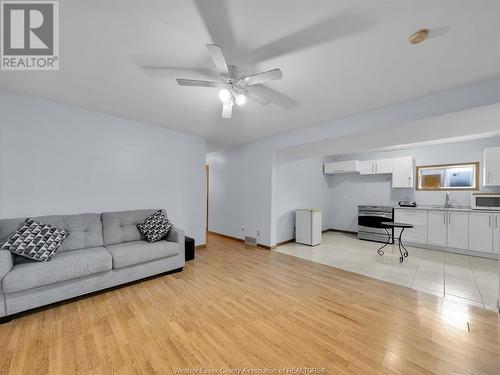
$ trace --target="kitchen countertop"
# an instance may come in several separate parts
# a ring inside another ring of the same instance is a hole
[[[447,207],[436,205],[420,205],[416,207],[404,207],[396,206],[393,208],[397,209],[420,210],[432,210],[455,211],[478,212],[493,213],[500,213],[499,211],[491,210],[472,209],[470,206],[455,206]]]

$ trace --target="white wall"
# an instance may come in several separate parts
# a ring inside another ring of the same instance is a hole
[[[357,205],[396,205],[401,200],[413,200],[422,205],[439,205],[444,204],[445,192],[425,191],[417,191],[413,189],[392,189],[390,175],[335,175],[330,177],[332,213],[330,220],[333,229],[357,231]],[[428,146],[395,151],[354,154],[327,158],[332,161],[349,160],[369,160],[407,156],[413,156],[417,165],[425,165],[468,162],[483,162],[483,149],[489,147],[500,146],[500,136],[495,138]],[[471,206],[471,192],[450,192],[450,199],[454,204]],[[500,188],[480,188],[484,191],[500,191]],[[480,180],[482,185],[482,174]]]
[[[187,235],[195,238],[197,244],[205,244],[205,163],[206,143],[204,139],[175,131],[156,127],[17,94],[0,93],[2,106],[0,113],[0,217],[17,217],[50,214],[65,214],[148,208],[165,208],[175,225],[185,230]]]
[[[322,212],[322,226],[323,230],[331,228],[330,220],[332,216],[331,211],[332,206],[331,201],[331,190],[329,184],[329,176],[323,174],[322,166],[325,161],[325,158],[310,158],[298,160],[287,158],[286,155],[280,154],[278,164],[277,197],[277,227],[276,242],[278,243],[295,238],[294,228],[295,224],[295,210],[301,208],[319,208]]]
[[[254,144],[216,153],[212,153],[206,158],[210,168],[209,195],[209,219],[208,230],[240,238],[246,235],[256,237],[259,230],[259,243],[269,245],[271,225],[271,195],[272,153],[270,149],[258,144]]]
[[[211,153],[207,158],[211,170],[210,179],[209,230],[237,237],[244,237],[240,226],[246,226],[246,234],[254,236],[259,229],[261,234],[258,242],[267,245],[274,245],[278,240],[277,220],[279,216],[278,187],[279,167],[276,156],[277,150],[310,142],[383,128],[443,114],[500,102],[500,80],[491,80],[434,94],[421,98],[312,127],[260,140],[256,142]]]

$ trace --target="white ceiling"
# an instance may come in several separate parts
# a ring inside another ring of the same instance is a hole
[[[89,109],[207,137],[210,151],[301,128],[473,82],[500,76],[500,3],[495,0],[385,0],[317,1],[311,0],[188,0],[65,0],[60,2],[60,72],[0,72],[0,89],[29,94]],[[250,102],[235,109],[231,120],[220,119],[221,106],[216,89],[181,87],[175,82],[175,77],[192,78],[208,77],[204,69],[214,68],[205,46],[208,42],[222,45],[229,63],[240,66],[241,70],[249,73],[279,67],[285,77],[260,88],[276,99],[276,103],[265,107]],[[431,28],[431,38],[423,44],[412,46],[407,43],[408,35],[423,27]],[[195,70],[150,69],[151,67],[190,68]]]

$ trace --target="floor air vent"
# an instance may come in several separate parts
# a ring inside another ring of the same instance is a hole
[[[255,237],[253,237],[245,236],[245,245],[246,247],[255,248],[257,247],[257,241]]]

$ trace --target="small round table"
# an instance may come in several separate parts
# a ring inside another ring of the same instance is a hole
[[[400,228],[401,230],[398,241],[398,248],[401,255],[399,259],[400,263],[403,263],[404,258],[408,257],[408,251],[404,246],[402,242],[402,235],[405,229],[413,228],[412,224],[405,223],[389,222],[382,222],[381,224],[386,231],[388,236],[387,242],[381,247],[376,251],[380,256],[384,255],[384,251],[382,249],[386,247],[387,245],[391,244],[391,235],[388,229]]]

